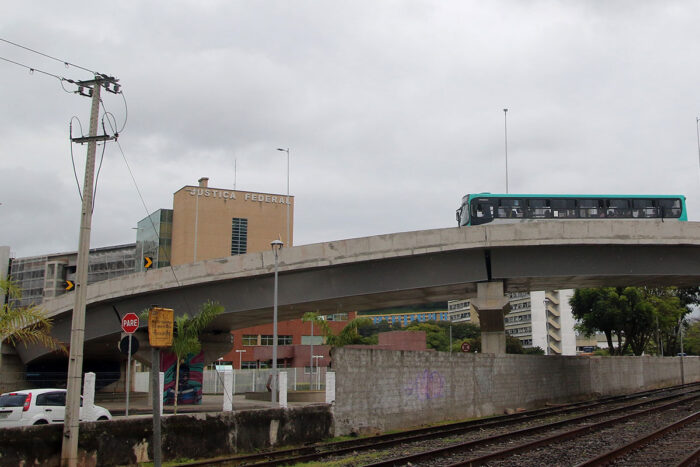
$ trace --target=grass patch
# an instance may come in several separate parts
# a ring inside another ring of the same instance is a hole
[[[165,461],[160,464],[164,467],[173,467],[184,464],[191,463],[196,461],[195,459],[185,458],[182,458],[169,461]],[[139,463],[138,466],[141,467],[153,467],[155,463],[151,462],[146,462],[144,463]]]
[[[294,467],[344,467],[368,464],[378,461],[381,457],[381,453],[369,453],[365,454],[357,455],[335,461],[313,462],[294,464]]]

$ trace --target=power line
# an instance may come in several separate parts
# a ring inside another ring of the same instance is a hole
[[[133,183],[144,209],[146,216],[149,220],[154,231],[157,231],[155,224],[151,216],[138,184],[121,145],[118,139],[113,139],[119,149]],[[182,287],[172,264],[171,263],[170,252],[164,251],[166,255],[166,260],[168,261],[171,272],[178,287]],[[193,312],[193,308],[186,296],[184,296],[185,306],[189,312]],[[107,117],[107,122],[113,132],[116,130],[116,120],[113,128],[112,121]],[[111,112],[108,112],[103,102],[101,102],[104,112],[112,115]]]
[[[63,81],[75,84],[75,81],[37,68],[26,65],[22,63],[11,60],[4,57],[0,56],[0,60],[3,60],[7,62],[11,63],[29,70],[30,74],[36,72],[58,79],[62,86],[63,90],[70,93],[71,91],[67,90],[63,85]]]
[[[16,43],[2,38],[0,38],[0,41],[4,42],[23,49],[34,53],[51,59],[59,62],[63,64],[67,67],[71,66],[88,72],[94,75],[99,75],[99,73],[78,65],[72,63],[52,56],[25,46]]]

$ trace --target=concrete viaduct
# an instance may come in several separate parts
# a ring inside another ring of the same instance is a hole
[[[281,250],[279,265],[279,320],[299,318],[307,311],[326,313],[371,309],[470,297],[481,315],[483,351],[498,353],[504,348],[503,313],[508,311],[504,292],[619,285],[694,286],[700,284],[700,223],[667,221],[576,220],[450,228],[391,234],[299,246]],[[85,339],[85,356],[117,360],[116,344],[120,334],[120,317],[129,312],[139,312],[154,304],[193,314],[205,300],[216,300],[227,310],[211,324],[204,339],[205,349],[212,349],[212,360],[230,349],[229,330],[272,322],[274,255],[269,251],[205,261],[144,272],[94,284],[88,287]],[[67,294],[44,303],[44,307],[54,319],[54,336],[66,343],[70,340],[73,294]],[[53,358],[42,347],[19,345],[16,349],[23,363]]]

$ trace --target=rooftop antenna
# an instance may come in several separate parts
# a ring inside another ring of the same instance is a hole
[[[234,192],[236,189],[236,185],[237,167],[237,159],[234,159]]]

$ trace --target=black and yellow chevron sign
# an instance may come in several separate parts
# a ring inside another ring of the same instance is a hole
[[[153,263],[152,258],[148,256],[144,256],[144,262],[143,260],[144,268],[147,269],[148,269],[152,267]]]
[[[70,291],[74,289],[75,287],[75,286],[74,282],[70,280],[66,280],[64,284],[65,285],[65,289],[66,291]]]

